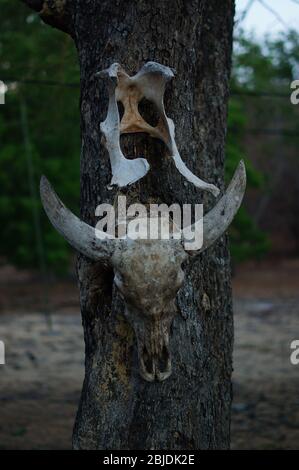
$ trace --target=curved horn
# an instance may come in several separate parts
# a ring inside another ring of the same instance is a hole
[[[225,193],[212,210],[207,213],[203,218],[203,243],[201,248],[196,252],[198,253],[202,252],[210,246],[227,230],[238,210],[241,204],[245,192],[246,184],[246,169],[243,161],[240,162],[228,187]],[[195,230],[195,223],[192,227],[193,234]]]
[[[68,242],[76,250],[92,260],[97,260],[108,261],[113,253],[115,247],[114,244],[115,240],[107,239],[107,234],[100,232],[96,237],[96,229],[82,221],[68,209],[64,205],[55,192],[46,177],[42,175],[40,183],[40,195],[44,209],[50,221],[55,228]]]

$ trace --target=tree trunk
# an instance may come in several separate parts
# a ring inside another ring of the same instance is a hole
[[[122,143],[127,155],[144,156],[150,162],[151,168],[147,176],[126,190],[107,190],[111,175],[108,154],[101,143],[100,122],[104,120],[107,112],[107,91],[104,84],[94,76],[96,72],[118,61],[131,74],[137,72],[144,63],[152,60],[176,69],[176,77],[167,88],[165,104],[167,113],[176,123],[176,141],[184,161],[193,173],[223,189],[225,137],[234,9],[234,0],[164,0],[160,1],[79,0],[66,3],[62,17],[65,30],[72,34],[78,51],[81,73],[81,115],[82,143],[81,166],[81,217],[90,224],[95,224],[95,207],[102,202],[113,202],[118,194],[126,194],[130,202],[203,203],[205,212],[215,203],[214,199],[185,181],[175,168],[171,159],[165,156],[165,149],[161,143],[143,135],[124,137]],[[233,328],[229,255],[226,236],[188,267],[184,284],[177,297],[178,311],[172,326],[170,343],[174,373],[164,382],[147,383],[139,376],[135,337],[123,314],[123,304],[113,285],[113,273],[99,265],[79,256],[78,271],[85,342],[85,378],[73,436],[74,449],[228,449],[230,441],[230,418]],[[53,14],[50,23],[59,27],[62,20],[53,20]]]

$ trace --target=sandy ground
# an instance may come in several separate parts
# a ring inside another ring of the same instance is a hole
[[[11,268],[0,269],[0,339],[6,343],[6,366],[0,366],[0,449],[66,449],[71,447],[71,434],[83,377],[84,348],[77,290],[73,281],[47,284],[46,295],[52,302],[47,306],[45,302],[45,289],[27,273],[20,273]],[[299,338],[299,260],[275,263],[249,264],[237,269],[234,281],[235,322],[234,385],[234,397],[232,421],[232,449],[299,449],[299,366],[290,365],[290,342]],[[49,317],[41,313],[46,306],[54,313]]]

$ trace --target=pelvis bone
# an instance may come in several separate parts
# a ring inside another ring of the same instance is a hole
[[[104,136],[104,142],[110,157],[112,172],[111,186],[115,185],[122,187],[132,184],[145,176],[149,169],[149,164],[145,158],[137,158],[132,160],[126,159],[121,150],[120,139],[120,134],[143,132],[164,142],[179,172],[190,182],[200,189],[209,191],[216,197],[219,193],[219,189],[212,184],[207,183],[195,176],[186,166],[182,160],[175,142],[175,127],[173,121],[166,115],[163,100],[166,83],[174,77],[172,69],[155,62],[147,62],[136,75],[130,77],[118,63],[114,63],[107,69],[95,74],[107,80],[109,93],[109,101],[107,117],[101,124],[101,130]],[[153,103],[159,114],[158,124],[154,127],[145,121],[138,111],[138,104],[144,98]],[[117,101],[122,102],[125,111],[120,122]]]
[[[136,334],[139,355],[140,373],[145,380],[152,381],[156,379],[161,381],[166,379],[171,373],[171,360],[169,346],[170,327],[176,311],[175,306],[176,293],[183,284],[184,275],[182,264],[188,257],[184,242],[184,228],[180,239],[174,238],[167,240],[133,240],[129,238],[121,239],[111,239],[104,233],[83,222],[66,208],[55,193],[46,178],[42,176],[40,188],[41,197],[44,208],[52,224],[75,249],[90,259],[110,265],[114,271],[114,282],[124,299],[125,305],[125,314]],[[196,254],[203,251],[214,243],[228,228],[241,203],[245,189],[246,177],[244,165],[241,161],[231,182],[226,191],[211,211],[203,217],[203,244]]]

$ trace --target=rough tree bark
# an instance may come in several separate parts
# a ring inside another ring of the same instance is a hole
[[[216,202],[211,195],[203,195],[177,172],[171,160],[164,156],[165,150],[161,143],[144,136],[126,137],[122,140],[124,148],[135,156],[144,155],[151,164],[151,170],[145,178],[124,191],[106,189],[111,177],[108,155],[101,143],[99,124],[105,118],[107,107],[107,90],[94,73],[118,61],[131,73],[138,71],[144,62],[151,60],[176,68],[177,77],[168,87],[166,95],[166,111],[175,122],[177,144],[183,158],[193,173],[223,189],[224,151],[234,9],[234,0],[166,0],[149,2],[145,0],[72,0],[23,0],[40,13],[44,21],[71,34],[77,47],[81,73],[81,119],[82,141],[81,166],[81,216],[88,223],[95,224],[94,208],[101,202],[113,202],[118,194],[126,194],[131,202],[203,203],[206,211]],[[123,305],[113,286],[113,273],[99,265],[79,257],[78,264],[82,317],[86,349],[85,378],[73,436],[74,449],[225,449],[229,447],[233,329],[229,256],[227,240],[224,236],[215,246],[211,248],[187,269],[186,279],[177,299],[178,311],[172,327],[171,344],[173,363],[173,375],[163,383],[147,383],[139,376],[135,338],[122,313]],[[150,113],[146,105],[144,113]]]

